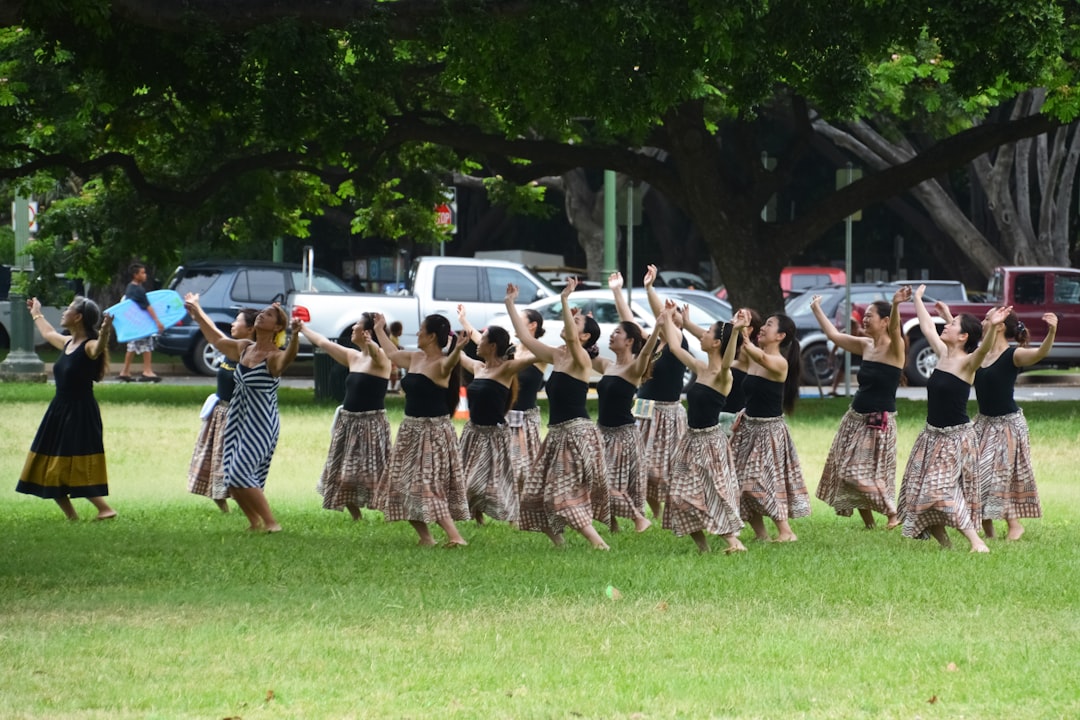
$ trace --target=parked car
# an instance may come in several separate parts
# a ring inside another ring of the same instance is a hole
[[[700,275],[693,273],[678,271],[661,270],[657,274],[655,285],[657,289],[686,289],[704,291],[710,286]]]
[[[243,307],[261,308],[276,301],[285,305],[289,296],[300,289],[329,294],[351,293],[351,288],[343,281],[327,272],[299,265],[256,261],[225,260],[221,261],[198,261],[178,267],[166,286],[184,296],[188,291],[200,294],[200,304],[214,323],[227,335],[239,309]],[[188,317],[182,323],[166,329],[158,338],[156,350],[167,354],[181,356],[186,366],[193,371],[206,375],[215,375],[221,356],[205,340],[197,325]],[[301,338],[300,357],[312,356],[312,346]]]
[[[842,269],[829,266],[788,266],[781,269],[780,282],[783,298],[786,300],[804,293],[809,289],[829,285],[844,285],[847,279],[846,272]],[[727,299],[727,292],[725,286],[719,286],[712,291],[720,299]]]

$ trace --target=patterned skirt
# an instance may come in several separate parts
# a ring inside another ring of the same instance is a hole
[[[978,471],[982,488],[982,519],[998,519],[1037,518],[1042,516],[1041,505],[1032,467],[1028,427],[1022,411],[999,417],[976,416],[974,426],[979,445],[978,458]]]
[[[972,510],[971,501],[979,502],[979,486],[976,457],[977,443],[972,423],[941,428],[926,425],[918,437],[910,455],[902,481],[898,506],[898,513],[903,525],[903,536],[924,539],[929,537],[928,528],[937,525],[948,526],[960,529],[974,528],[973,518],[980,517],[978,510]]]
[[[521,425],[510,427],[511,445],[511,460],[513,464],[515,483],[518,494],[522,491],[526,478],[530,473],[540,453],[541,443],[540,433],[541,419],[539,408],[535,407],[521,413]]]
[[[645,475],[642,460],[642,449],[639,431],[634,423],[615,427],[598,426],[603,441],[605,468],[612,516],[634,519],[644,517],[645,493]]]
[[[744,520],[756,516],[766,516],[775,521],[809,516],[811,511],[809,497],[796,450],[783,417],[757,418],[743,415],[732,441],[735,465],[741,488],[740,511]]]
[[[520,529],[530,531],[562,533],[567,525],[580,531],[591,525],[594,519],[606,524],[610,524],[610,503],[605,476],[603,442],[595,425],[588,419],[577,418],[549,426],[538,460],[526,481],[521,498]]]
[[[189,466],[188,477],[188,492],[218,500],[224,500],[230,496],[225,483],[222,463],[224,432],[228,406],[228,402],[219,400],[213,408],[209,417],[204,420],[198,436]]]
[[[429,417],[412,417],[406,416],[400,424],[387,471],[379,485],[375,506],[382,511],[387,521],[415,521],[427,523],[449,520],[467,520],[469,516],[461,459],[453,426],[449,416]]]
[[[510,430],[506,425],[482,426],[470,422],[465,425],[460,442],[460,450],[463,463],[467,497],[470,512],[480,512],[496,520],[514,522],[518,519],[519,502],[511,455],[511,441]]]
[[[385,410],[352,412],[341,409],[337,415],[326,462],[316,488],[323,498],[322,508],[341,512],[347,505],[376,509],[375,496],[383,475],[386,471],[391,448],[390,429]]]
[[[663,517],[663,527],[681,536],[700,531],[718,535],[738,534],[743,525],[739,510],[740,488],[730,445],[722,427],[718,425],[708,428],[699,429],[689,428],[679,443],[674,456]]]
[[[839,516],[852,516],[854,510],[869,509],[885,515],[896,514],[896,432],[895,413],[889,413],[884,427],[875,427],[868,424],[870,416],[850,409],[845,414],[831,446],[815,496],[833,507]]]
[[[687,418],[686,409],[680,401],[653,403],[652,418],[639,418],[638,427],[642,442],[647,486],[647,500],[651,503],[662,503],[667,494],[670,469],[676,448],[687,429]]]

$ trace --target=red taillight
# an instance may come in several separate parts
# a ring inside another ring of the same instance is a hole
[[[292,313],[292,317],[300,320],[303,322],[310,322],[310,314],[307,308],[302,306],[293,307]]]

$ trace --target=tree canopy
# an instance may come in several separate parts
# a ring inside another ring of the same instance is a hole
[[[25,181],[60,198],[48,213],[55,251],[90,265],[153,237],[163,255],[185,240],[303,233],[307,217],[325,205],[344,204],[355,214],[355,231],[392,237],[433,235],[431,208],[441,183],[453,172],[482,170],[515,185],[579,168],[612,169],[650,184],[695,219],[736,301],[771,307],[778,305],[777,275],[785,260],[850,213],[967,162],[1003,142],[1044,132],[1076,114],[1073,84],[1074,5],[1063,0],[968,3],[861,2],[817,4],[747,0],[733,3],[588,0],[410,0],[288,4],[275,0],[148,2],[129,0],[44,0],[0,4],[0,180]],[[1029,85],[1049,88],[1043,113],[947,129],[927,151],[820,199],[783,223],[763,223],[759,209],[792,179],[797,162],[809,150],[812,118],[855,119],[886,92],[900,104],[929,91],[919,77],[896,77],[893,59],[913,52],[929,39],[950,68],[947,88],[931,88],[940,103],[964,103],[994,88],[1003,97]],[[781,139],[759,132],[764,120],[789,128]],[[773,171],[761,165],[763,151],[780,159]]]

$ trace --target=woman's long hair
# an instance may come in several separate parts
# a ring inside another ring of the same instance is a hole
[[[962,313],[957,316],[960,326],[960,331],[967,334],[968,338],[963,348],[965,352],[969,354],[975,351],[978,347],[983,335],[982,324],[975,316],[967,313]]]
[[[631,352],[636,357],[640,354],[646,343],[647,339],[641,328],[637,323],[630,321],[620,321],[619,325],[623,330],[631,341]],[[658,356],[655,352],[650,359],[640,381],[642,384],[651,378],[655,360]]]
[[[1016,341],[1020,347],[1026,347],[1030,340],[1030,334],[1026,326],[1019,319],[1015,311],[1010,311],[1004,322],[1004,335],[1007,340]]]
[[[584,315],[583,331],[589,336],[582,342],[582,346],[586,351],[591,359],[598,356],[599,352],[597,345],[601,335],[601,329],[597,321],[590,315]]]
[[[102,318],[102,313],[99,306],[93,301],[86,297],[76,296],[73,301],[79,303],[77,311],[82,317],[83,328],[88,340],[97,340],[100,336],[99,330]],[[95,380],[102,381],[108,370],[109,347],[100,348],[100,354],[95,360],[98,366]]]
[[[452,334],[449,320],[441,315],[433,314],[425,317],[422,325],[426,333],[435,335],[438,346],[443,349],[445,355],[453,351],[457,340],[456,336]],[[448,380],[448,386],[446,392],[446,401],[449,414],[453,414],[458,405],[460,397],[461,380],[460,363],[456,363],[451,370]]]
[[[506,329],[492,324],[485,331],[489,342],[495,346],[496,356],[504,360],[510,360],[514,357],[515,349],[511,342],[510,334]],[[517,375],[513,375],[503,412],[504,416],[511,408],[516,400],[518,389]]]
[[[801,374],[801,351],[800,344],[797,338],[797,331],[794,321],[788,316],[784,314],[773,314],[777,321],[778,330],[786,335],[778,347],[788,363],[787,374],[784,382],[783,405],[785,413],[793,414],[795,405],[799,395]]]
[[[542,337],[545,333],[543,326],[543,316],[535,309],[528,308],[523,311],[527,319],[527,323],[536,323],[536,329],[533,336],[538,339]]]

